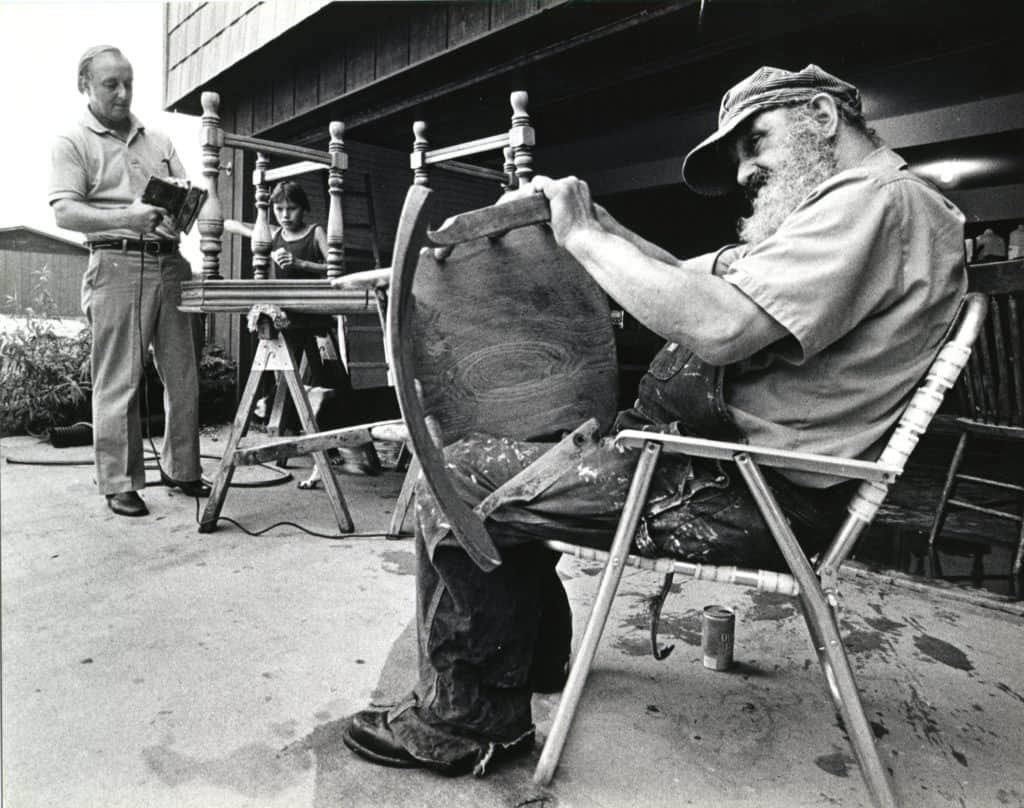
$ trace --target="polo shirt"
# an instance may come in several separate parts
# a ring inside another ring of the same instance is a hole
[[[897,153],[883,147],[869,154],[859,165],[836,174],[813,190],[772,236],[757,245],[732,248],[720,254],[713,271],[745,294],[788,331],[788,336],[727,370],[724,397],[734,419],[752,444],[875,461],[896,421],[932,361],[967,285],[963,249],[963,214],[931,185],[912,174]],[[839,480],[835,478],[783,470],[795,483],[822,488]]]
[[[150,176],[185,178],[186,173],[169,138],[161,133],[146,127],[132,114],[130,133],[125,137],[101,124],[88,108],[79,122],[57,137],[51,152],[51,166],[48,190],[48,201],[51,205],[59,199],[71,199],[105,209],[125,207],[141,196]],[[84,234],[87,241],[114,238],[138,238],[139,233],[126,229],[113,229]]]

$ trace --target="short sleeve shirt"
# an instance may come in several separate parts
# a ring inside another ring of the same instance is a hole
[[[904,161],[888,148],[879,148],[853,169],[843,171],[818,186],[769,238],[756,245],[729,249],[720,255],[714,272],[744,293],[789,332],[788,336],[727,371],[725,398],[733,416],[751,443],[847,458],[876,459],[890,431],[935,354],[967,285],[963,256],[963,215],[932,186],[910,173]],[[788,471],[794,482],[814,486],[829,485],[834,479]]]
[[[71,199],[107,209],[124,207],[141,196],[150,176],[184,178],[186,174],[170,139],[161,133],[146,127],[133,115],[131,128],[126,138],[101,124],[87,108],[79,122],[57,138],[52,148],[48,198],[50,204],[61,199]],[[84,234],[87,240],[114,238],[137,238],[139,234],[126,229],[112,229],[99,232]]]

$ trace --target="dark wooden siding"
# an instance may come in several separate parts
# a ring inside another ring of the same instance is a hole
[[[303,34],[310,47],[276,57],[273,84],[275,105],[258,121],[266,126],[349,93],[528,18],[567,0],[476,0],[448,3],[359,3],[331,4],[314,0],[275,0],[269,3],[247,0],[240,2],[169,3],[165,24],[167,64],[164,103],[170,108],[288,30],[307,21],[310,29]],[[292,70],[280,70],[282,58],[287,60]]]

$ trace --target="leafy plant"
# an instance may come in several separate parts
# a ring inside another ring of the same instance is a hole
[[[57,307],[50,293],[50,271],[45,264],[42,269],[32,273],[33,280],[31,305],[24,307],[16,325],[0,335],[0,435],[24,434],[45,435],[53,427],[91,420],[91,378],[90,369],[91,331],[87,328],[72,336],[58,333],[52,317]],[[219,424],[231,419],[234,414],[237,364],[217,346],[205,346],[199,368],[200,417],[204,424]],[[150,352],[146,372],[148,398],[147,415],[159,414],[162,409],[162,387]]]
[[[91,341],[89,330],[83,329],[77,336],[64,336],[56,333],[51,322],[38,316],[29,308],[23,324],[0,336],[0,436],[25,432],[36,434],[44,433],[54,426],[64,425],[88,417],[91,383],[89,358]]]

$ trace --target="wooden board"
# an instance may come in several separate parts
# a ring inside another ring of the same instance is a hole
[[[501,564],[501,556],[480,519],[459,497],[445,467],[444,458],[435,440],[449,442],[474,429],[521,438],[551,437],[561,431],[571,431],[592,416],[605,429],[615,414],[617,370],[607,298],[572,257],[557,247],[545,225],[531,225],[495,238],[481,237],[457,246],[440,262],[425,245],[431,190],[415,184],[409,190],[397,230],[388,321],[397,395],[422,476],[448,518],[455,539],[482,570],[491,571]]]
[[[334,289],[327,280],[223,280],[189,281],[182,284],[180,310],[192,313],[204,313],[219,312],[245,314],[256,304],[275,305],[285,310],[309,314],[372,314],[376,316],[376,299],[371,291]]]
[[[421,385],[425,411],[438,420],[447,444],[475,429],[526,440],[548,437],[574,429],[589,417],[596,417],[602,430],[609,427],[616,413],[618,381],[614,338],[606,295],[571,255],[557,246],[548,227],[537,225],[511,231],[499,239],[483,238],[461,244],[441,263],[428,250],[421,252],[415,277],[409,334],[413,335],[415,375]]]

